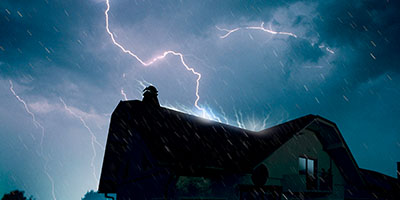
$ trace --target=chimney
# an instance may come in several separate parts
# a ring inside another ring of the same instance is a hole
[[[158,107],[160,107],[160,105],[157,96],[158,96],[158,92],[156,88],[153,86],[147,86],[143,91],[143,97],[142,102],[144,102],[144,103]]]

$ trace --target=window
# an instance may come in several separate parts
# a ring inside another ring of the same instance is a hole
[[[302,157],[299,157],[299,174],[306,174],[306,169],[307,159]]]
[[[306,175],[314,175],[315,171],[316,161],[316,159],[314,159],[303,157],[299,157],[299,174]]]
[[[317,187],[317,160],[306,157],[299,157],[299,174],[304,175],[305,175],[306,179],[306,189],[309,190],[315,190]]]
[[[307,174],[311,175],[314,174],[314,160],[310,159],[307,159]]]

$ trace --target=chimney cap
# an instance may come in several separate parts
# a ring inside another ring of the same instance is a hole
[[[153,94],[156,94],[157,96],[158,92],[157,89],[153,86],[151,85],[143,89],[143,91],[144,93],[149,92]]]

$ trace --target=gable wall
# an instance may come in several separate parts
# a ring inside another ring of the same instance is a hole
[[[321,172],[323,167],[327,171],[332,165],[333,185],[333,191],[329,198],[330,199],[343,199],[345,182],[335,163],[323,149],[323,147],[314,133],[305,129],[300,135],[295,136],[286,143],[265,160],[263,162],[267,167],[269,171],[269,178],[266,184],[269,185],[281,185],[283,188],[283,192],[288,192],[289,190],[293,192],[304,192],[306,189],[306,180],[305,175],[299,175],[299,156],[306,156],[317,160],[317,171]],[[326,199],[327,197],[322,198]]]

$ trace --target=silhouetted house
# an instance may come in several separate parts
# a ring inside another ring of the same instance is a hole
[[[137,100],[121,101],[112,115],[99,187],[99,193],[117,193],[117,199],[125,200],[130,199],[376,199],[394,199],[398,188],[398,180],[375,172],[360,170],[336,125],[332,122],[316,115],[309,115],[257,132],[247,130],[207,120]]]

